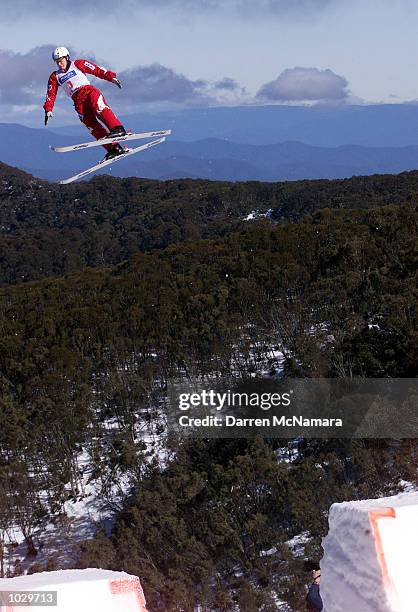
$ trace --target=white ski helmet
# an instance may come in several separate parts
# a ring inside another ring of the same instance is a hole
[[[61,46],[54,49],[52,53],[52,58],[55,62],[56,61],[61,58],[68,57],[69,57],[70,53],[66,47]]]

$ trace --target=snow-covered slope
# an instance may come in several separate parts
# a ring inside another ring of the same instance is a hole
[[[46,572],[7,579],[0,579],[0,591],[17,592],[12,596],[22,601],[22,592],[26,591],[27,596],[32,593],[32,597],[36,596],[36,592],[42,591],[44,597],[48,597],[46,592],[57,593],[57,604],[53,609],[57,612],[146,612],[145,600],[139,578],[122,572],[97,569],[86,569],[84,570],[63,570],[52,572]],[[0,612],[16,612],[23,609],[19,606],[10,605],[6,606],[0,605]],[[43,606],[30,605],[30,609],[42,611],[46,609],[45,603]]]
[[[416,552],[418,548],[418,493],[406,493],[392,497],[335,504],[330,508],[329,523],[329,532],[323,542],[324,556],[321,565],[321,594],[324,606],[324,612],[345,612],[350,609],[359,612],[412,612],[417,610],[416,585]]]

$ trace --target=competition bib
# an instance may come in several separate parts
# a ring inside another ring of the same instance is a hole
[[[71,98],[75,91],[81,87],[90,84],[90,83],[85,74],[80,70],[76,66],[72,61],[68,70],[64,73],[57,71],[56,73],[58,84],[63,87],[66,93]]]

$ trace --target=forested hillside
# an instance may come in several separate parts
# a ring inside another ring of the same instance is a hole
[[[121,179],[99,177],[87,182],[64,187],[38,180],[18,170],[0,163],[0,207],[1,213],[0,236],[0,284],[10,284],[73,272],[88,266],[115,265],[139,251],[145,252],[188,240],[222,237],[245,226],[244,218],[254,210],[264,213],[270,210],[273,220],[298,220],[301,216],[323,208],[368,208],[391,204],[415,202],[418,191],[418,172],[383,176],[361,177],[336,181],[307,181],[276,183],[228,183],[193,180],[179,180],[163,182],[140,179]]]
[[[264,371],[299,377],[415,377],[418,362],[416,272],[418,173],[347,180],[268,184],[189,181],[165,182],[101,178],[69,187],[57,187],[3,166],[1,170],[0,383],[0,563],[6,561],[6,542],[12,526],[18,526],[25,538],[33,572],[47,567],[36,559],[38,546],[34,536],[46,520],[62,518],[66,501],[82,498],[86,464],[90,481],[100,482],[103,503],[115,503],[112,491],[123,483],[124,494],[113,508],[117,515],[112,534],[101,532],[77,548],[71,564],[121,569],[140,575],[151,610],[226,610],[277,610],[277,601],[288,602],[293,610],[302,610],[307,558],[318,560],[328,507],[335,501],[374,496],[401,488],[403,480],[418,484],[415,441],[298,441],[296,454],[284,440],[185,440],[169,436],[164,421],[164,395],[170,378],[218,373],[260,374]],[[243,218],[253,211],[272,211],[269,217],[249,222]],[[50,558],[48,568],[58,565]]]

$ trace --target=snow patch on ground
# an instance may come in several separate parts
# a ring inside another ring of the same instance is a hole
[[[249,213],[243,220],[248,221],[249,221],[261,218],[271,218],[273,212],[272,208],[267,211],[263,211],[255,210]]]
[[[95,466],[89,448],[83,448],[76,458],[80,476],[78,484],[79,494],[75,497],[71,496],[63,505],[60,513],[43,518],[34,530],[32,536],[37,552],[35,556],[28,556],[26,543],[22,532],[17,526],[9,526],[5,544],[4,572],[8,578],[27,573],[34,564],[38,571],[50,564],[51,569],[71,567],[76,560],[80,542],[94,537],[101,528],[109,535],[116,516],[132,487],[132,474],[117,467],[111,474],[106,473],[95,477]],[[168,457],[164,442],[164,436],[156,433],[157,427],[161,425],[161,420],[145,423],[141,420],[135,428],[136,441],[145,444],[144,456],[149,460],[156,456],[164,463]],[[110,418],[103,425],[105,434],[101,440],[103,451],[114,434],[118,432],[119,425],[115,418]],[[46,492],[41,492],[41,499],[47,497]],[[72,489],[68,482],[68,493]]]

